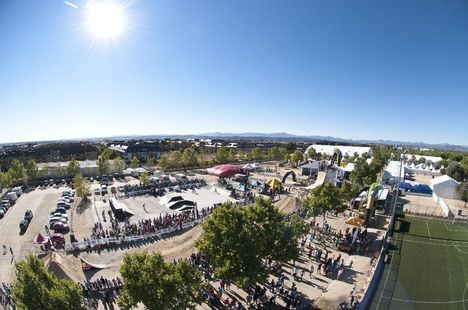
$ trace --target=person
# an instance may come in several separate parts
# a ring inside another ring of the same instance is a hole
[[[309,274],[309,275],[311,278],[314,271],[314,268],[312,264],[310,267]]]
[[[13,255],[13,252],[11,247],[9,248],[10,250],[11,255]]]
[[[351,270],[353,263],[352,259],[349,264],[349,267]]]
[[[6,255],[7,251],[7,249],[6,245],[3,245],[3,255]]]

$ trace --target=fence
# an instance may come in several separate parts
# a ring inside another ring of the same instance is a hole
[[[448,206],[443,199],[439,197],[433,191],[432,197],[437,204],[441,207],[443,214],[447,217],[449,217],[451,213],[449,208]]]

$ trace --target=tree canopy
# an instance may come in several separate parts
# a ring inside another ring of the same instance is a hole
[[[312,216],[318,216],[322,215],[324,216],[327,211],[341,211],[342,209],[343,198],[340,192],[340,189],[329,183],[325,183],[313,189],[312,189],[307,197],[303,202],[303,206],[307,208]]]
[[[36,180],[38,176],[38,169],[36,161],[33,159],[29,159],[26,163],[25,167],[28,180]]]
[[[138,167],[140,163],[140,161],[137,156],[133,155],[130,161],[130,165],[132,169],[134,169]]]
[[[74,159],[76,158],[72,158],[69,162],[67,168],[67,173],[72,176],[76,175],[76,174],[80,173],[80,167],[79,163]]]
[[[466,176],[465,171],[461,164],[455,161],[452,161],[448,166],[446,169],[446,174],[458,181],[464,181]]]
[[[213,214],[203,223],[203,234],[196,244],[197,248],[208,257],[214,265],[215,273],[222,278],[229,279],[241,286],[264,281],[267,277],[267,273],[261,260],[268,259],[284,262],[297,258],[299,254],[298,245],[298,239],[305,230],[304,222],[298,218],[288,222],[283,214],[268,200],[258,198],[253,205],[242,207],[236,207],[229,202],[214,210]]]
[[[79,173],[74,176],[74,184],[77,196],[83,199],[83,200],[87,199],[87,197],[90,193],[90,189],[89,182],[84,178],[82,174]]]
[[[13,180],[15,181],[19,181],[23,180],[26,176],[26,170],[23,164],[18,160],[17,159],[13,159],[10,164],[10,169],[9,167],[8,172]]]
[[[17,279],[13,286],[13,299],[18,309],[43,309],[47,310],[64,309],[82,309],[82,303],[83,299],[81,290],[78,285],[68,280],[59,279],[45,268],[43,263],[34,255],[29,255],[22,261],[15,263]]]
[[[118,301],[119,305],[124,309],[131,309],[141,302],[148,310],[181,309],[195,309],[196,305],[202,302],[205,288],[201,273],[184,260],[176,264],[166,263],[160,253],[137,252],[133,254],[125,254],[120,272],[124,280],[124,285]]]

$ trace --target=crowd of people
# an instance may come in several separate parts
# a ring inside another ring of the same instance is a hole
[[[0,306],[4,309],[14,309],[14,306],[12,296],[12,288],[11,284],[1,282],[0,293]]]
[[[101,276],[101,277],[93,281],[88,281],[79,284],[83,292],[84,300],[85,305],[92,309],[98,309],[98,299],[101,299],[104,304],[110,305],[114,304],[122,286],[123,286],[123,279],[118,277],[110,280],[105,278]]]
[[[213,211],[214,206],[200,209],[195,208],[189,211],[177,213],[160,215],[161,216],[150,219],[142,219],[132,223],[129,219],[122,223],[113,218],[110,219],[111,226],[108,230],[99,222],[94,225],[90,238],[85,238],[85,241],[90,240],[103,238],[118,237],[141,235],[145,235],[158,232],[164,229],[176,228],[181,229],[184,224],[192,222],[196,220],[203,219]]]

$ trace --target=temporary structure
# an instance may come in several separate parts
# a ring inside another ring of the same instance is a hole
[[[248,174],[247,170],[241,167],[234,165],[219,165],[214,167],[208,168],[206,170],[208,174],[224,178],[228,178],[233,177],[237,174]]]
[[[460,183],[455,180],[447,175],[444,175],[430,180],[429,185],[433,191],[438,197],[442,198],[455,199],[459,199],[460,197],[458,190]]]
[[[271,188],[278,189],[281,187],[281,181],[278,179],[276,178],[272,178],[270,179],[266,182],[267,186],[268,184]]]
[[[35,238],[33,242],[37,244],[44,244],[48,242],[48,238],[43,237],[42,234],[39,233]]]

